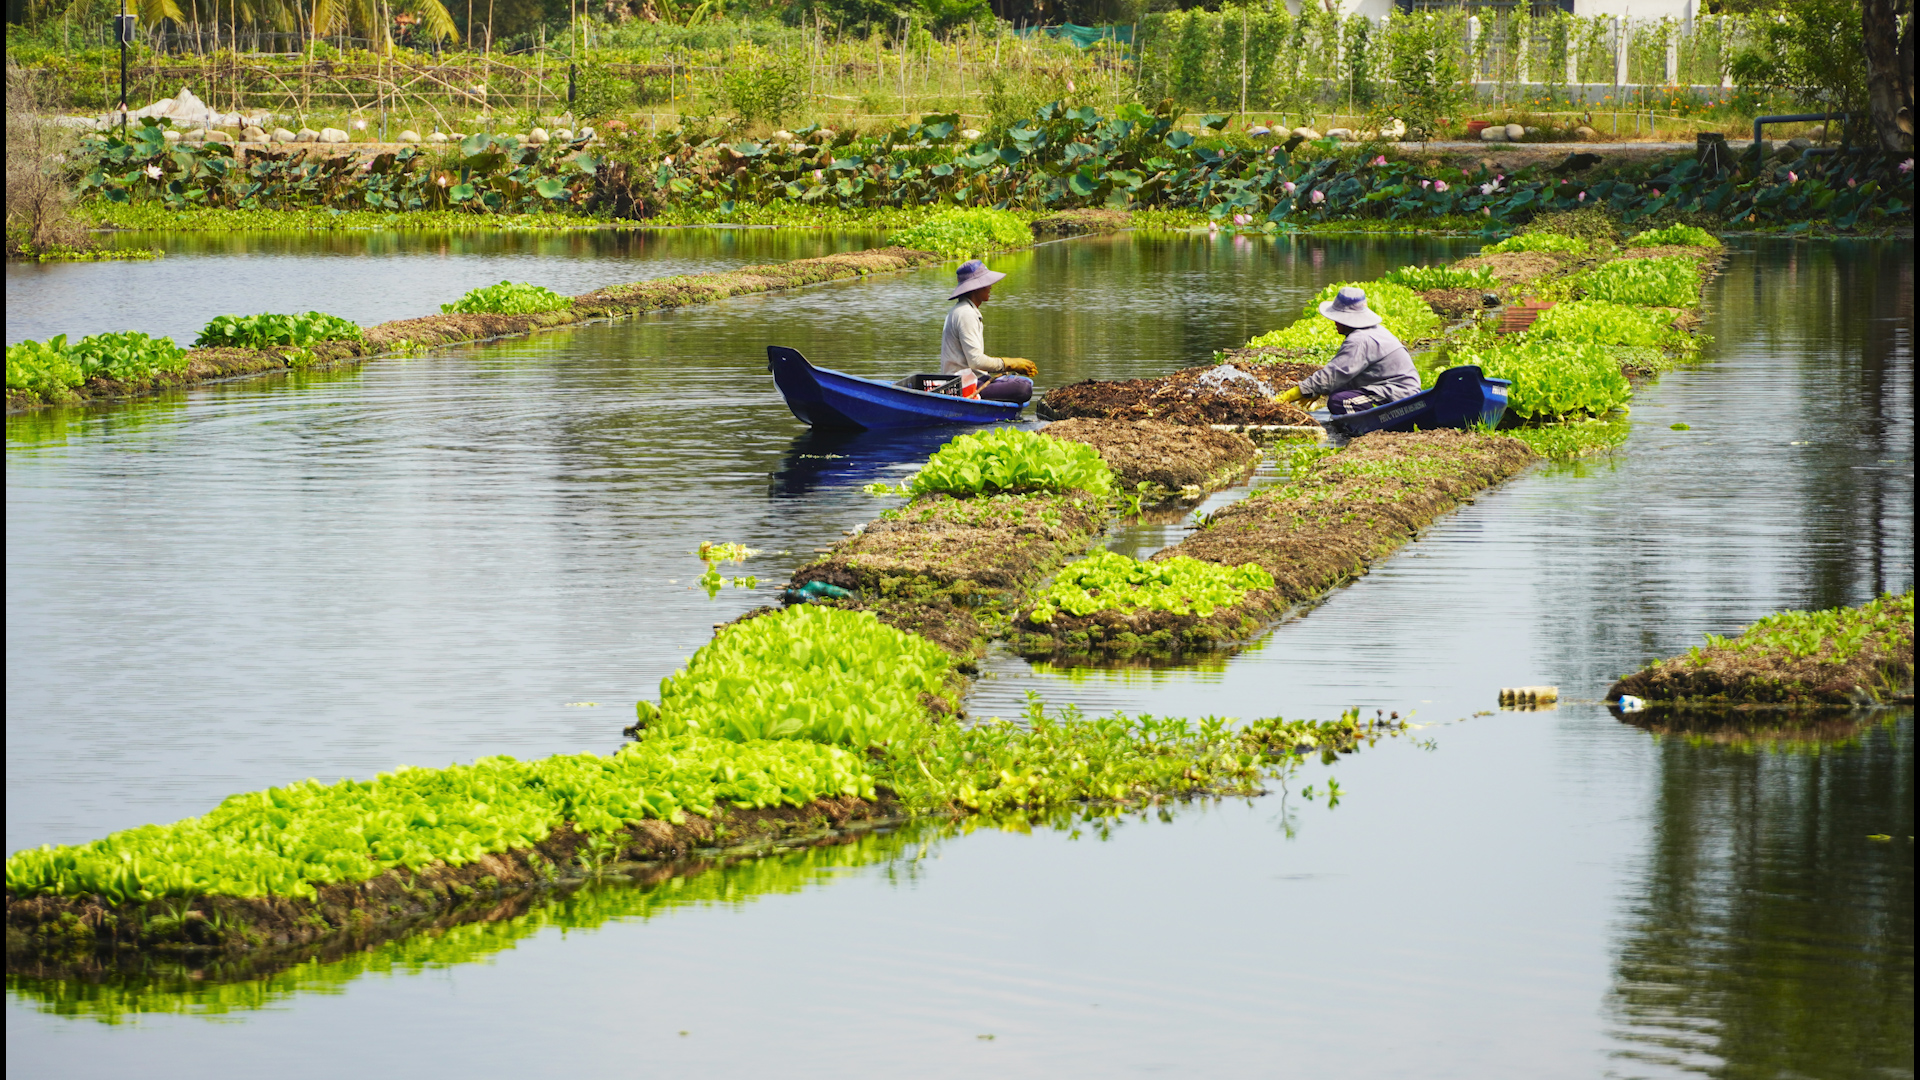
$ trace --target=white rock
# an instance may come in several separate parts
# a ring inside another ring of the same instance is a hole
[[[449,137],[444,133],[436,131],[430,134],[427,138],[427,142],[435,144],[443,144],[449,142]]]
[[[791,141],[795,138],[791,132],[784,130],[776,130],[771,137],[774,141]]]
[[[182,137],[182,132],[169,129],[163,132],[163,137],[166,142],[173,143],[180,141]]]
[[[271,133],[272,141],[276,143],[291,143],[297,140],[295,133],[283,127],[278,127]]]
[[[319,132],[318,141],[322,143],[348,143],[348,133],[340,128],[325,127]]]
[[[1578,137],[1583,140],[1591,141],[1598,138],[1598,133],[1593,129],[1587,126],[1581,126],[1574,129],[1574,134]]]
[[[248,126],[242,132],[241,141],[248,143],[264,143],[268,141],[268,134],[260,128],[255,126]]]
[[[1256,125],[1248,128],[1247,135],[1250,137],[1264,137],[1271,134],[1271,129],[1264,126]]]
[[[963,138],[971,141],[979,139],[983,134],[980,130],[968,128],[963,130],[960,134]]]
[[[580,130],[578,134],[580,138],[590,140],[595,137],[595,130],[590,126],[583,126]]]
[[[420,143],[422,139],[418,132],[408,129],[400,132],[397,141],[404,143]]]
[[[1316,140],[1322,137],[1320,133],[1309,127],[1301,126],[1303,127],[1297,127],[1288,133],[1292,136],[1298,136],[1306,140]]]
[[[1399,140],[1405,137],[1408,129],[1405,123],[1397,118],[1389,120],[1381,129],[1380,134],[1383,138],[1390,140]]]
[[[205,140],[209,142],[231,143],[235,141],[234,137],[230,133],[217,129],[213,129],[206,132]]]
[[[179,136],[185,141],[194,142],[199,142],[204,140],[207,134],[204,129],[194,128],[186,131]]]
[[[538,127],[534,127],[529,133],[527,137],[527,142],[531,145],[538,145],[546,143],[549,137],[548,133],[545,129]]]
[[[1355,132],[1351,129],[1340,127],[1331,128],[1325,133],[1327,138],[1343,141],[1358,141]]]
[[[350,125],[351,129],[355,131],[364,131],[368,129],[368,121],[364,119],[354,119]]]
[[[573,138],[573,134],[569,129],[561,128],[556,130],[552,133],[552,137],[555,141],[566,142],[571,142]]]
[[[1508,142],[1507,128],[1503,126],[1490,126],[1481,130],[1480,137],[1484,142]]]
[[[1509,123],[1504,129],[1508,141],[1521,141],[1528,133],[1527,129],[1522,125],[1515,123]]]
[[[310,143],[319,141],[320,137],[320,133],[310,128],[304,127],[295,133],[294,141],[300,143]]]

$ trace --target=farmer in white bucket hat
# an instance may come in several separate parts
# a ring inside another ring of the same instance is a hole
[[[1320,314],[1332,320],[1345,341],[1329,363],[1277,397],[1284,403],[1328,396],[1328,411],[1339,416],[1371,409],[1420,392],[1420,379],[1404,344],[1382,325],[1382,317],[1367,308],[1365,291],[1353,285],[1341,288],[1334,298],[1319,305]]]
[[[980,260],[969,260],[958,269],[956,285],[947,298],[955,301],[946,318],[942,336],[941,367],[942,374],[955,374],[971,371],[980,382],[979,396],[986,399],[1024,403],[1031,398],[1036,367],[1026,359],[993,357],[984,353],[984,330],[980,307],[991,298],[992,285],[1005,278],[1005,274],[989,270]]]

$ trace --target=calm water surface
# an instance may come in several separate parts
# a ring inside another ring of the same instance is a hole
[[[25,1075],[328,1073],[369,1060],[394,1073],[507,1076],[570,1066],[644,1074],[840,1074],[850,1066],[935,1075],[1282,1074],[1452,1076],[1911,1076],[1913,723],[1909,709],[1813,753],[1647,735],[1593,703],[1613,676],[1781,607],[1855,603],[1913,582],[1911,244],[1742,245],[1708,293],[1708,359],[1640,395],[1633,439],[1610,459],[1531,472],[1449,518],[1358,582],[1238,655],[1192,668],[1058,671],[999,655],[970,701],[976,715],[1011,714],[1029,689],[1092,709],[1330,717],[1349,705],[1410,711],[1428,728],[1299,776],[1291,791],[1075,832],[917,829],[683,880],[676,887],[593,887],[541,915],[232,985],[57,987],[10,978],[7,1064]],[[939,437],[815,439],[785,414],[762,369],[769,341],[860,373],[894,372],[937,353],[939,272],[824,287],[277,383],[216,386],[137,406],[17,418],[8,423],[8,850],[197,813],[234,790],[476,757],[611,748],[630,707],[726,620],[771,593],[693,591],[698,540],[745,541],[766,583],[884,506],[858,485],[905,474]],[[1286,321],[1321,284],[1455,255],[1459,245],[1125,237],[1054,244],[998,262],[1014,276],[987,311],[991,348],[1036,359],[1046,382],[1163,372]],[[1513,683],[1557,683],[1567,701],[1558,711],[1478,715]],[[1331,774],[1346,794],[1336,808],[1299,790]]]

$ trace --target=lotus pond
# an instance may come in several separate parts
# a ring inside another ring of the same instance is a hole
[[[1411,715],[1416,731],[1306,769],[1266,796],[1050,824],[933,821],[763,860],[690,867],[506,906],[497,921],[447,928],[278,971],[167,968],[70,980],[8,963],[7,1066],[23,1075],[330,1075],[358,1061],[409,1075],[539,1074],[554,1066],[730,1076],[884,1070],[916,1075],[1092,1075],[1294,1070],[1335,1075],[1912,1075],[1913,726],[1910,708],[1794,743],[1641,731],[1593,701],[1614,677],[1785,608],[1833,608],[1913,585],[1912,244],[1736,241],[1701,307],[1706,353],[1633,395],[1633,433],[1615,454],[1529,471],[1440,522],[1361,579],[1242,651],[1176,667],[1051,668],[996,649],[965,704],[973,716],[1022,716],[1031,693],[1093,713],[1336,718],[1350,707]],[[859,373],[892,373],[936,355],[944,270],[801,289],[366,366],[9,419],[7,462],[7,851],[204,814],[231,793],[485,758],[613,750],[634,711],[727,620],[771,599],[791,568],[901,499],[862,490],[907,481],[948,433],[839,437],[808,434],[784,410],[763,370],[768,342]],[[1043,388],[1089,377],[1155,376],[1284,325],[1327,285],[1470,254],[1473,242],[1123,236],[1076,239],[993,260],[1012,276],[987,310],[989,347],[1037,360]],[[301,299],[325,290],[418,313],[504,278],[578,292],[594,283],[478,255],[466,278],[394,297],[409,270],[327,252],[386,240],[325,237],[201,256],[224,283],[217,309],[179,307],[195,331],[215,314],[322,308],[366,322],[388,314]],[[9,268],[9,338],[168,325],[88,322],[99,313]],[[703,589],[700,543],[746,545],[739,588]],[[1140,558],[1181,538],[1183,521],[1123,527],[1113,547]],[[1493,712],[1499,686],[1559,685],[1559,709]],[[90,264],[98,286],[138,296],[156,264]],[[706,257],[709,234],[683,232],[652,248],[675,272]],[[762,237],[794,248],[738,261],[822,254],[832,236]],[[647,273],[606,264],[607,282]]]

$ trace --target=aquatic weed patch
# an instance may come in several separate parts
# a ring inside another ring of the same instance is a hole
[[[1601,416],[1628,403],[1633,391],[1614,354],[1603,346],[1530,340],[1482,347],[1467,346],[1448,352],[1451,364],[1480,366],[1487,377],[1513,380],[1507,408],[1512,415],[1523,420],[1551,420],[1569,416]],[[1429,386],[1439,372],[1429,369]]]
[[[1368,308],[1382,317],[1385,326],[1404,342],[1412,343],[1423,339],[1439,327],[1441,319],[1415,289],[1384,280],[1367,282],[1345,282],[1328,284],[1302,310],[1302,317],[1290,326],[1254,337],[1245,344],[1249,348],[1268,346],[1337,349],[1344,340],[1331,320],[1320,315],[1318,305],[1334,298],[1345,287],[1359,287],[1366,291]]]
[[[1142,610],[1180,615],[1210,616],[1216,609],[1238,603],[1250,591],[1273,587],[1272,575],[1253,563],[1228,568],[1180,556],[1149,563],[1110,551],[1101,551],[1066,566],[1040,594],[1024,618],[1031,624],[1048,624],[1058,615],[1086,616],[1105,611],[1128,614]]]
[[[1566,301],[1542,311],[1525,332],[1525,339],[1531,341],[1553,341],[1579,344],[1639,346],[1661,348],[1675,343],[1676,336],[1684,339],[1687,335],[1674,332],[1672,311],[1596,300]]]
[[[49,401],[70,397],[73,390],[92,380],[118,384],[184,371],[189,365],[186,352],[170,338],[155,338],[141,332],[127,331],[90,335],[70,344],[64,334],[43,341],[24,341],[6,347],[7,384],[10,400],[17,390]]]
[[[1094,449],[1086,445],[1012,427],[1000,427],[958,436],[940,448],[904,486],[902,493],[917,496],[939,493],[957,495],[1081,491],[1096,495],[1110,495],[1114,489],[1112,473]]]
[[[898,246],[934,252],[953,258],[967,258],[1028,246],[1034,242],[1034,232],[1022,217],[1007,211],[987,208],[948,211],[894,233],[890,241]]]
[[[943,712],[954,708],[949,682],[955,659],[932,641],[885,624],[870,613],[823,606],[801,605],[724,627],[677,672],[660,683],[660,703],[638,702],[635,729],[656,736],[690,734],[736,740],[799,739],[863,748],[903,739],[927,719],[930,699],[944,702]]]
[[[548,288],[527,283],[514,283],[503,280],[498,285],[479,287],[470,290],[458,301],[441,305],[441,312],[448,314],[528,314],[560,310],[573,306],[573,298],[556,293]]]
[[[1663,228],[1645,231],[1630,238],[1626,242],[1629,247],[1647,247],[1678,246],[1717,249],[1722,247],[1721,241],[1703,229],[1683,224],[1675,224]]]
[[[1678,705],[1854,705],[1879,703],[1912,694],[1914,618],[1914,593],[1884,594],[1864,606],[1813,611],[1786,611],[1767,616],[1732,637],[1711,636],[1682,656],[1656,662],[1616,682],[1606,694],[1610,701],[1627,694],[1655,703]]]
[[[1692,256],[1676,255],[1651,258],[1620,259],[1566,278],[1563,286],[1584,298],[1626,305],[1679,308],[1697,306],[1704,278],[1699,259]]]
[[[208,322],[194,342],[194,348],[222,347],[261,350],[281,346],[305,347],[327,340],[359,340],[364,336],[361,328],[350,320],[315,311],[299,314],[263,314],[247,316],[220,315]]]
[[[710,814],[721,802],[744,807],[799,806],[825,796],[873,797],[872,775],[858,756],[829,746],[799,742],[746,742],[685,735],[642,741],[611,755],[561,755],[526,763],[499,756],[441,769],[401,769],[369,781],[305,782],[229,798],[208,814],[167,825],[142,826],[84,845],[25,849],[7,857],[6,872],[9,895],[97,896],[112,904],[206,895],[316,899],[322,886],[361,882],[398,868],[459,867],[492,855],[539,844],[564,824],[584,835],[607,834],[647,819],[683,821],[687,812]]]
[[[1520,253],[1585,254],[1591,249],[1589,242],[1580,238],[1549,232],[1533,232],[1520,234],[1481,248],[1481,255],[1494,255]]]
[[[1398,285],[1419,293],[1442,289],[1455,289],[1494,290],[1500,286],[1500,280],[1491,270],[1484,267],[1473,269],[1432,266],[1404,266],[1388,272],[1377,281]]]

